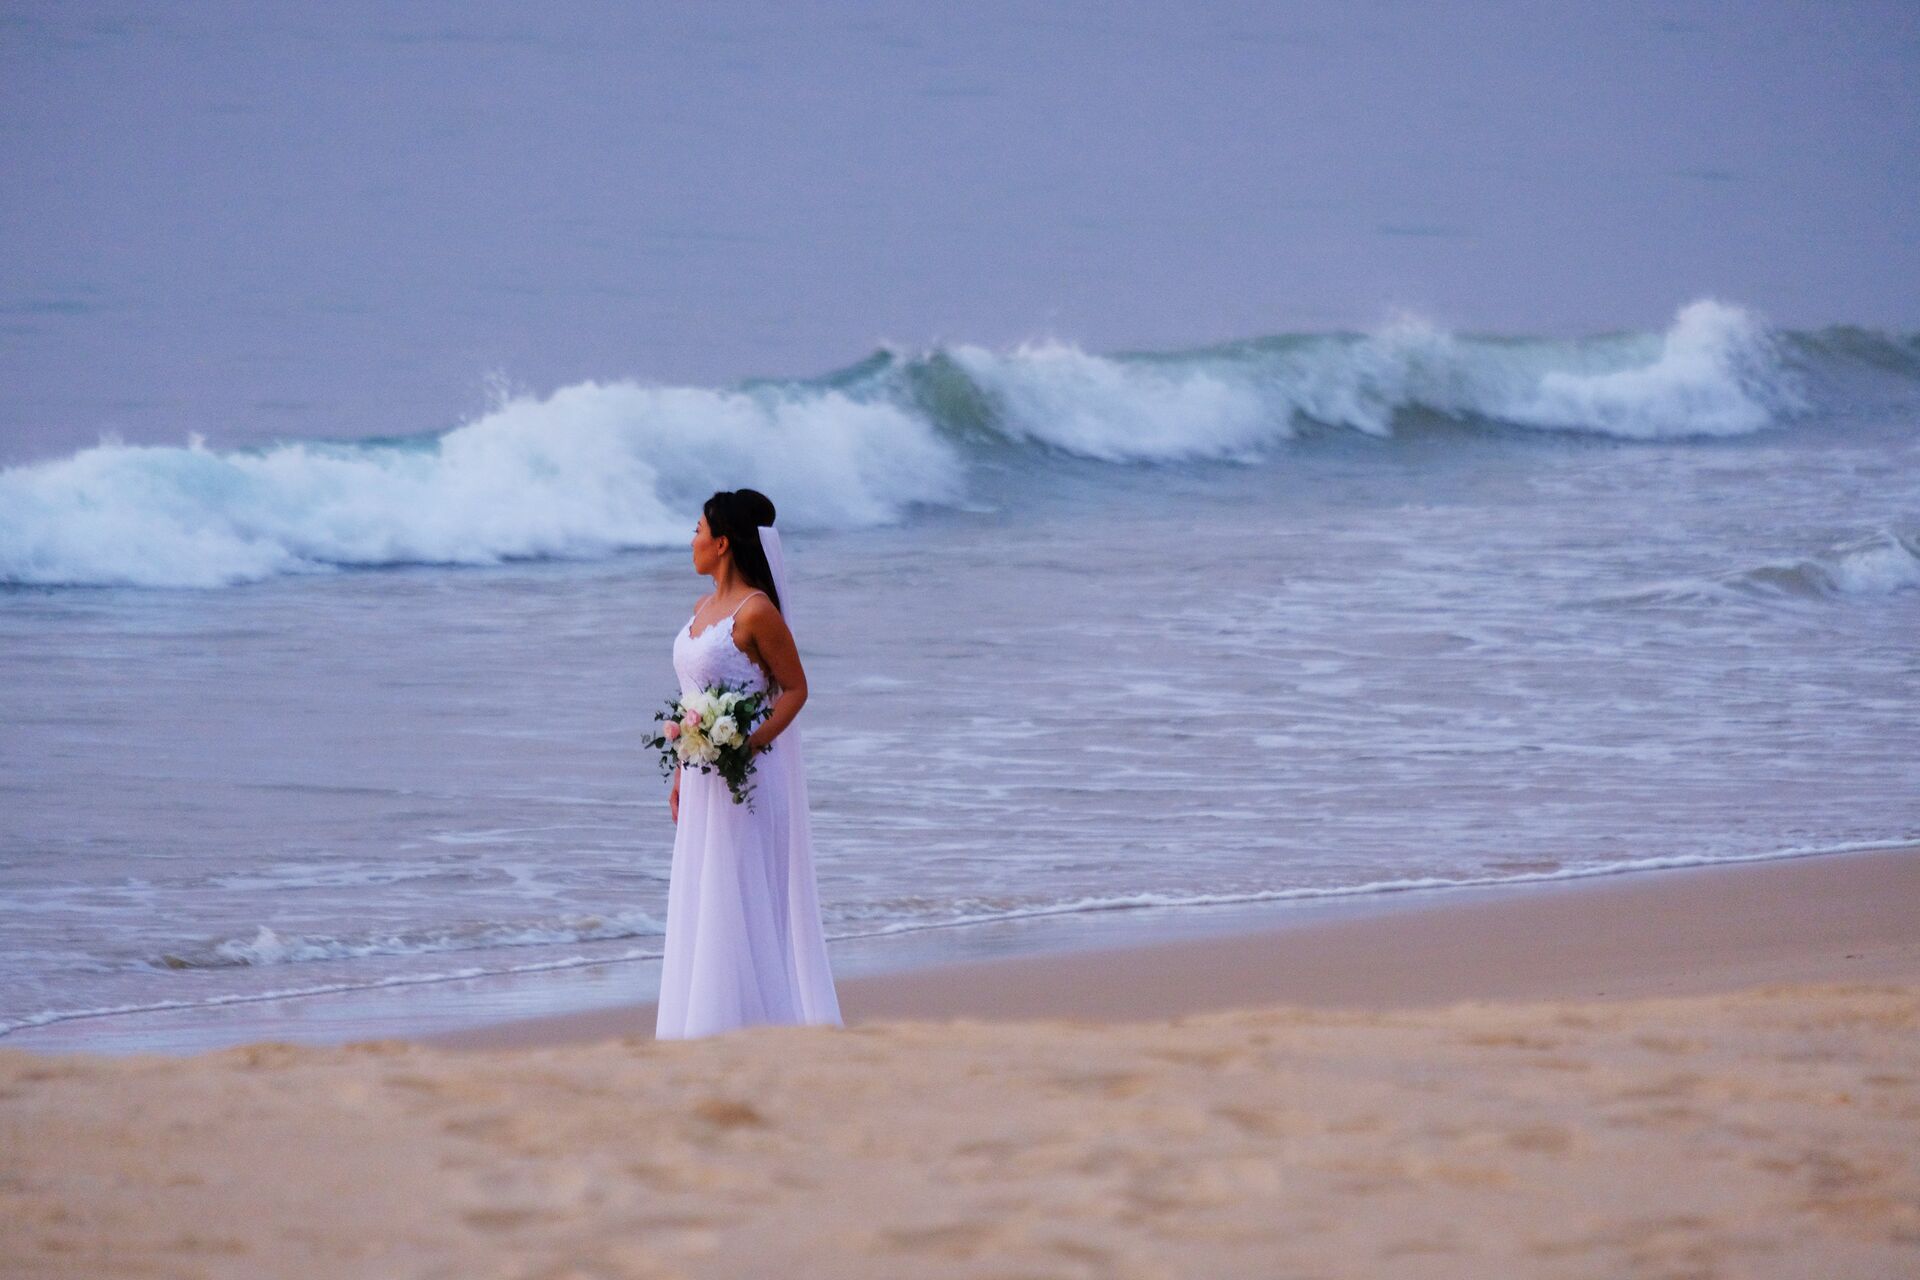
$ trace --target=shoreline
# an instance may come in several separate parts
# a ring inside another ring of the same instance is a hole
[[[879,1020],[1055,1018],[1140,1021],[1262,1005],[1386,1009],[1481,1001],[1598,1000],[1718,993],[1777,983],[1920,982],[1920,845],[1473,889],[1469,898],[1401,902],[1354,914],[1331,913],[1188,937],[964,961],[842,978],[836,983],[847,1027]],[[410,1038],[434,1047],[471,1050],[550,1046],[618,1037],[651,1038],[654,1004],[648,1002],[504,1021]]]
[[[1673,888],[1698,912],[1726,910],[1696,887],[1726,878],[1735,902],[1747,902],[1766,885],[1794,883],[1835,910],[1861,877],[1901,876],[1905,858],[1920,866],[1920,845],[1874,844],[1548,878],[1275,900],[1046,914],[838,939],[831,944],[837,987],[848,1024],[877,1017],[1166,1016],[1258,1000],[1308,1005],[1433,1003],[1445,998],[1604,995],[1602,987],[1583,988],[1570,972],[1546,986],[1476,969],[1457,939],[1471,925],[1505,938],[1542,913],[1573,937],[1589,937],[1589,976],[1606,977],[1647,948],[1623,957],[1594,946],[1585,910],[1617,913],[1623,902],[1659,905]],[[332,1046],[395,1037],[454,1049],[565,1042],[602,1036],[651,1035],[656,960],[609,959],[559,967],[61,1019],[0,1035],[0,1048],[42,1053],[192,1054],[261,1041]],[[1873,962],[1832,962],[1804,971],[1800,951],[1788,947],[1771,969],[1751,969],[1753,982],[1799,973],[1837,980],[1869,972]],[[1651,959],[1645,973],[1621,972],[1612,995],[1732,988],[1742,971],[1724,970],[1712,988],[1655,983],[1663,967]],[[1418,971],[1388,986],[1356,978],[1362,963]],[[1906,882],[1901,892],[1866,895],[1893,903],[1920,898],[1920,887]],[[1221,968],[1252,975],[1252,985],[1228,989]],[[1125,973],[1130,994],[1116,1002],[1108,976]],[[1722,922],[1752,943],[1755,920]],[[1520,971],[1539,976],[1539,960],[1523,956]],[[1649,942],[1676,942],[1672,927]],[[1853,927],[1843,913],[1831,925]]]
[[[1635,875],[1185,941],[952,965],[844,983],[844,1029],[772,1026],[666,1043],[631,1025],[642,1008],[499,1025],[468,1046],[397,1037],[318,1046],[256,1041],[195,1055],[46,1053],[0,1047],[0,1251],[22,1275],[95,1279],[161,1273],[255,1280],[340,1276],[618,1276],[641,1280],[977,1278],[1327,1275],[1442,1280],[1489,1276],[1907,1276],[1920,1261],[1920,848]]]

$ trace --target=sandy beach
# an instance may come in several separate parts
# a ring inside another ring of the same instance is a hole
[[[1920,855],[1910,849],[1640,875],[1223,938],[960,966],[846,983],[847,1029],[759,1028],[705,1040],[657,1043],[639,1029],[647,1009],[509,1024],[425,1043],[384,1039],[328,1048],[265,1042],[188,1057],[0,1053],[0,1274],[27,1276],[893,1277],[898,1276],[1907,1276],[1920,1264]]]

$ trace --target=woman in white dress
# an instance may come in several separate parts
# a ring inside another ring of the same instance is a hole
[[[815,881],[804,770],[794,718],[808,697],[806,679],[788,623],[791,609],[773,503],[755,490],[718,492],[706,502],[692,542],[693,567],[715,585],[674,640],[673,661],[683,695],[724,680],[774,692],[770,714],[749,736],[757,752],[751,805],[735,804],[722,776],[691,769],[676,770],[668,802],[676,825],[668,898],[665,945],[656,1023],[656,1038],[690,1038],[758,1024],[842,1024],[828,961]]]

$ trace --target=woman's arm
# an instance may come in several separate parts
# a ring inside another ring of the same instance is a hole
[[[763,668],[780,691],[768,717],[749,735],[748,744],[756,750],[766,749],[792,721],[806,702],[808,694],[805,674],[791,634],[782,616],[767,597],[756,597],[742,607],[735,621],[735,636],[748,642],[741,647]]]

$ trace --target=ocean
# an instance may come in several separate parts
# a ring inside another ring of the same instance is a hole
[[[110,1036],[115,1018],[229,1008],[229,1034],[264,1034],[306,1003],[595,969],[601,998],[649,999],[661,940],[672,825],[641,735],[672,681],[668,647],[703,588],[686,551],[700,500],[717,487],[757,486],[777,501],[797,583],[790,608],[814,693],[803,716],[828,938],[885,957],[888,939],[955,938],[1005,920],[1115,913],[1170,914],[1570,877],[1912,841],[1920,832],[1914,725],[1920,706],[1920,335],[1855,329],[1773,330],[1740,306],[1702,298],[1660,331],[1572,339],[1458,334],[1408,320],[1368,333],[1293,333],[1187,350],[1097,355],[1066,344],[889,350],[816,378],[706,387],[594,381],[501,400],[458,427],[414,436],[210,446],[104,444],[0,472],[1,1043],[48,1029]]]

